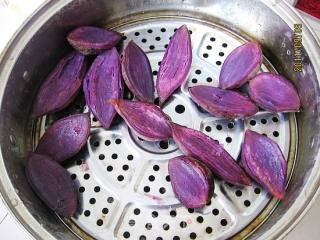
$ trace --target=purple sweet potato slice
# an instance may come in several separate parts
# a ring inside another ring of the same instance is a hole
[[[189,91],[193,100],[199,105],[210,113],[217,117],[236,118],[242,118],[256,114],[259,110],[257,106],[246,96],[238,92],[230,90],[226,90],[215,87],[205,86],[196,86],[190,88]]]
[[[121,40],[122,35],[118,32],[107,29],[90,26],[82,26],[75,29],[68,34],[67,39],[70,44],[78,51],[85,55],[94,54],[98,54],[104,51],[115,47],[117,43]]]
[[[57,121],[51,126],[47,130],[40,140],[36,149],[35,152],[39,154],[44,154],[56,161],[59,162],[63,161],[73,156],[80,151],[82,147],[86,144],[90,131],[90,120],[87,114],[76,114],[61,119]]]
[[[73,52],[62,59],[55,68],[48,76],[40,88],[34,103],[33,110],[33,115],[37,117],[54,112],[55,112],[64,108],[72,101],[79,91],[84,77],[86,68],[85,57],[81,54]]]
[[[287,164],[285,159],[277,143],[271,139],[263,135],[250,130],[246,130],[245,137],[242,147],[242,164],[246,172],[258,183],[264,187],[274,196],[279,199],[283,199],[285,195],[286,180],[287,172]]]
[[[211,198],[213,194],[214,186],[214,181],[212,173],[209,168],[193,158],[185,156],[179,156],[169,160],[168,167],[170,178],[171,184],[174,192],[176,196],[185,207],[190,208],[200,208],[204,206]]]
[[[251,182],[243,170],[229,154],[225,149],[214,140],[203,133],[199,131],[189,128],[173,123],[171,123],[173,139],[176,142],[180,149],[185,155],[193,157],[200,160],[205,164],[215,173],[221,177],[226,181],[235,185],[241,186],[246,185],[250,185]]]
[[[130,90],[135,96],[139,100],[147,102],[153,102],[154,88],[153,80],[152,71],[149,60],[146,55],[141,48],[132,41],[130,41],[124,50],[122,60],[121,62],[122,66],[122,74],[124,81]]]
[[[47,206],[58,214],[65,217],[70,217],[76,212],[78,203],[77,199],[77,195],[75,187],[68,171],[66,170],[56,162],[51,159],[50,157],[43,155],[33,153],[28,157],[25,170],[27,179],[32,188],[37,195]]]
[[[109,103],[109,100],[115,98],[122,98],[123,94],[123,88],[121,76],[120,65],[120,59],[117,50],[113,48],[97,56],[86,75],[83,88],[84,88],[85,99],[88,106],[91,111],[104,127],[108,129],[111,125],[114,118],[116,114],[114,107]]]
[[[299,111],[300,105],[300,101],[299,96],[294,86],[291,82],[280,75],[264,72],[266,73],[261,73],[252,79],[249,83],[249,95],[252,100],[260,107],[271,112],[280,112],[287,111],[285,112]]]
[[[163,103],[176,89],[180,87],[182,83],[186,80],[191,66],[192,60],[192,51],[190,35],[186,25],[183,25],[177,30],[170,41],[160,65],[159,71],[157,76],[156,87],[159,97],[160,103]]]
[[[219,79],[219,86],[224,89],[229,89],[241,87],[245,83],[255,75],[258,71],[262,63],[262,53],[261,48],[259,44],[254,42],[249,42],[238,47],[230,53],[224,62],[221,71]]]
[[[136,101],[132,101],[117,99],[113,99],[109,102],[114,105],[117,112],[125,121],[132,130],[140,137],[146,140],[166,140],[171,137],[171,129],[169,119],[165,113],[157,106],[153,104],[145,102]]]

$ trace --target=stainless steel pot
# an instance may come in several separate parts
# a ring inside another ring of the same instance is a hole
[[[1,103],[0,126],[1,149],[0,174],[0,189],[5,202],[22,225],[37,239],[114,239],[223,239],[227,238],[242,239],[278,239],[286,235],[309,208],[319,188],[320,170],[320,140],[319,99],[320,53],[319,42],[294,9],[283,1],[252,0],[244,1],[166,0],[152,1],[122,0],[96,1],[82,0],[66,1],[58,0],[47,2],[30,17],[15,35],[1,56],[0,69],[0,89]],[[118,121],[112,130],[107,131],[99,127],[99,123],[92,119],[92,131],[87,148],[66,165],[79,189],[80,209],[73,219],[61,219],[46,208],[31,190],[25,179],[24,170],[25,157],[33,149],[46,126],[56,118],[71,112],[87,111],[80,97],[66,111],[40,119],[33,119],[30,114],[33,100],[42,81],[59,59],[70,49],[65,39],[66,33],[76,26],[94,24],[115,28],[125,34],[124,40],[133,39],[146,51],[155,72],[174,29],[185,22],[192,32],[194,58],[192,71],[187,82],[165,107],[165,111],[177,122],[202,130],[220,141],[234,157],[238,157],[244,129],[251,128],[267,134],[278,142],[287,157],[290,170],[286,198],[279,203],[257,186],[241,189],[229,185],[220,180],[216,182],[216,193],[210,203],[202,210],[186,209],[179,204],[172,194],[166,168],[167,159],[180,153],[173,142],[147,143],[134,136],[125,125]],[[292,80],[297,87],[302,101],[303,111],[296,114],[272,114],[264,112],[244,121],[230,121],[211,117],[197,108],[188,98],[187,86],[197,84],[216,84],[221,65],[228,54],[233,48],[250,39],[257,40],[262,44],[265,57],[262,71],[277,71]],[[303,72],[294,72],[294,24],[301,24],[303,43],[302,56]]]

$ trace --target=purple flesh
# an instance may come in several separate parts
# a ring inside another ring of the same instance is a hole
[[[250,130],[246,130],[245,137],[242,147],[242,164],[246,172],[258,183],[264,187],[274,196],[279,199],[283,199],[285,195],[285,191],[287,170],[287,164],[285,159],[279,147],[276,142],[269,138],[263,135]]]
[[[295,111],[299,111],[300,105],[300,101],[299,96],[294,86],[291,82],[280,75],[275,74],[271,73],[260,73],[249,82],[249,95],[252,100],[256,102],[258,106],[262,108],[271,112]]]
[[[210,113],[217,117],[236,118],[242,118],[256,114],[258,111],[258,107],[246,96],[235,91],[229,90],[224,90],[219,88],[207,86],[196,86],[189,89],[193,101],[194,101]]]
[[[90,131],[90,121],[89,117],[85,114],[75,114],[77,115],[72,115],[57,121],[51,126],[47,130],[40,140],[36,149],[34,153],[44,154],[56,161],[59,162],[63,161],[73,156],[80,151],[82,147],[86,144]]]
[[[47,206],[58,214],[65,217],[70,217],[76,212],[78,203],[76,190],[70,175],[64,168],[47,156],[33,153],[28,157],[25,170],[27,179],[32,188],[37,195]]]
[[[222,66],[220,75],[219,80],[219,86],[224,89],[229,89],[241,87],[245,83],[255,75],[259,70],[262,63],[262,53],[261,48],[259,44],[254,42],[249,42],[237,48],[230,53],[224,62],[223,66]]]
[[[168,140],[171,136],[171,129],[169,119],[165,113],[161,109],[155,105],[146,102],[132,101],[118,99],[114,99],[109,102],[114,105],[117,112],[125,121],[132,130],[140,137],[146,140]]]
[[[179,156],[170,160],[168,166],[171,184],[174,192],[176,196],[185,207],[190,208],[200,208],[204,206],[211,198],[213,194],[214,186],[214,181],[212,173],[207,167],[196,160],[190,157],[184,156]]]
[[[172,128],[172,132],[173,138],[179,147],[182,152],[188,156],[194,157],[200,160],[204,163],[215,173],[221,177],[226,181],[235,185],[241,186],[244,185],[250,185],[251,181],[250,180],[242,169],[223,147],[214,140],[203,133],[199,131],[189,128],[173,123],[171,123]]]
[[[84,83],[84,91],[86,102],[89,108],[94,115],[106,129],[110,127],[116,112],[113,106],[109,102],[109,100],[115,98],[115,99],[122,98],[123,93],[123,89],[120,68],[120,61],[119,56],[117,51],[114,47],[113,49],[105,51],[105,52],[97,56],[90,68],[85,78]]]
[[[78,51],[85,55],[94,54],[98,54],[104,51],[115,47],[117,43],[121,40],[122,35],[120,33],[110,30],[102,28],[95,27],[89,26],[82,26],[75,29],[68,34],[67,39],[70,44]]]
[[[153,102],[154,86],[152,72],[149,60],[143,50],[132,41],[130,41],[126,47],[123,54],[122,61],[122,72],[123,78],[130,91],[134,94],[136,98],[142,101],[154,103]]]
[[[191,66],[192,58],[192,52],[190,34],[185,24],[177,30],[170,41],[160,65],[159,71],[157,76],[156,87],[159,97],[160,103],[163,103],[176,89],[180,87],[182,83],[186,80]]]
[[[37,117],[47,114],[55,112],[64,108],[72,101],[79,91],[84,77],[86,68],[85,57],[81,54],[73,52],[62,59],[55,68],[49,75],[40,88],[37,95],[33,108],[33,115]]]

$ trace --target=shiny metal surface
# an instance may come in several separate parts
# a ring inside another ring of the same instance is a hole
[[[319,186],[319,89],[319,64],[316,60],[319,55],[319,46],[312,34],[304,24],[303,31],[305,53],[304,60],[305,71],[300,74],[292,71],[292,32],[293,24],[303,22],[283,1],[227,1],[219,0],[208,3],[207,1],[111,1],[83,1],[61,1],[49,2],[31,18],[12,41],[2,56],[0,66],[0,77],[1,111],[0,118],[1,154],[0,169],[1,191],[7,203],[17,217],[32,234],[40,239],[73,239],[77,237],[62,225],[58,218],[47,210],[31,191],[25,180],[23,166],[25,157],[39,136],[31,134],[42,128],[29,116],[32,102],[38,87],[45,76],[67,50],[64,35],[76,25],[98,23],[120,28],[127,31],[142,20],[152,22],[161,16],[182,21],[199,26],[205,26],[207,21],[228,29],[231,35],[237,34],[247,39],[254,38],[263,44],[265,55],[275,69],[289,78],[297,85],[304,107],[303,112],[297,114],[298,136],[297,158],[286,198],[269,214],[273,208],[264,210],[252,223],[234,238],[239,238],[252,234],[249,238],[272,239],[282,237],[294,224],[308,206]],[[114,201],[108,200],[110,194],[100,192],[106,199],[102,204],[96,201],[97,209],[106,206],[110,209],[106,219],[120,218],[125,222],[136,205],[128,205],[124,215],[120,215],[121,211],[115,191],[110,191]],[[110,229],[115,229],[115,234],[121,236],[126,226],[111,224],[107,220],[102,222]],[[140,199],[147,199],[140,186],[147,182],[142,179],[132,191]],[[225,230],[218,224],[220,230],[216,232],[215,238],[230,236],[232,231]],[[208,69],[210,74],[215,75],[218,68],[202,63],[199,58],[201,67]],[[67,223],[81,238],[88,239],[87,235],[78,229],[71,223]],[[96,193],[89,182],[87,194],[85,200]],[[93,212],[91,223],[101,217],[101,213]],[[142,201],[141,205],[147,204],[146,215],[152,202],[154,206],[154,199],[146,202]],[[80,215],[73,220],[80,225],[84,217]],[[233,196],[236,203],[231,206],[241,206],[241,200]],[[80,184],[85,184],[83,176],[76,174]],[[161,207],[161,215],[164,219],[169,213]],[[87,228],[94,229],[84,221],[82,227],[90,233]],[[80,171],[78,166],[69,165],[70,170]],[[159,185],[169,186],[160,176]],[[104,179],[99,176],[89,177],[95,186],[93,179]],[[128,171],[128,178],[135,175],[136,169],[132,172]],[[97,135],[107,136],[106,132],[97,131]],[[124,182],[125,186],[135,186],[132,182]],[[237,152],[236,141],[231,142],[236,146],[230,150]],[[121,147],[119,151],[124,155],[126,147]],[[238,219],[228,220],[226,215],[227,222],[236,223]],[[195,216],[181,210],[182,215]],[[280,138],[289,131],[283,132],[280,128]],[[227,133],[220,133],[222,141]],[[89,146],[89,153],[92,157],[94,153]],[[107,181],[103,181],[102,186],[111,184]],[[116,191],[121,191],[122,187],[114,187]],[[112,146],[116,144],[109,135]],[[256,225],[262,225],[253,233]],[[149,25],[145,24],[142,29],[148,29]],[[172,227],[164,233],[169,235]],[[201,57],[205,52],[196,53]],[[258,198],[262,198],[264,194],[259,194]],[[200,77],[199,82],[207,77]],[[213,200],[208,208],[213,207]],[[186,100],[181,98],[177,96],[177,100]],[[296,136],[294,131],[289,135]],[[173,114],[172,110],[168,110],[169,114]],[[277,204],[271,200],[271,205]],[[112,213],[112,209],[119,210]],[[179,117],[183,120],[190,119]],[[126,143],[122,139],[121,144]],[[104,161],[98,161],[99,165]],[[157,146],[146,146],[152,148]]]

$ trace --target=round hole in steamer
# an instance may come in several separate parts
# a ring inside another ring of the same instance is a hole
[[[133,35],[138,36],[141,34],[139,32],[134,32],[136,33]]]
[[[98,226],[102,226],[103,224],[103,220],[102,219],[98,219],[96,223]]]
[[[79,189],[80,194],[81,193],[85,192],[85,187],[81,186]]]
[[[216,129],[220,131],[221,129],[222,131],[222,125],[218,124],[216,127]]]
[[[196,233],[192,232],[191,234],[190,232],[190,239],[196,239],[197,236]]]
[[[219,210],[216,208],[212,210],[212,214],[216,216],[219,214]]]
[[[153,218],[157,218],[158,216],[158,212],[157,211],[153,211],[151,215],[152,215]]]
[[[244,206],[249,207],[251,204],[252,203],[248,200],[245,200],[244,202]]]
[[[144,192],[148,193],[149,191],[150,193],[150,187],[149,186],[145,186],[144,188]]]
[[[84,216],[89,217],[91,213],[89,210],[85,210],[84,212]]]
[[[155,77],[158,73],[158,71],[154,70],[153,73],[153,74]]]
[[[175,210],[171,210],[170,213],[171,218],[172,217],[176,217],[177,214]]]
[[[216,61],[216,65],[220,66],[222,64],[221,61]]]
[[[234,128],[234,124],[235,123],[231,122],[229,123],[228,124],[228,128],[230,129]]]
[[[109,210],[108,208],[103,208],[102,211],[103,214],[108,214]]]
[[[147,230],[151,230],[152,228],[152,224],[150,223],[146,223],[145,227]]]
[[[204,220],[202,216],[198,216],[196,220],[197,220],[198,223],[203,223]]]
[[[168,141],[160,141],[159,144],[160,148],[162,149],[166,149],[170,146],[169,145]]]
[[[100,187],[99,186],[95,186],[94,188],[94,192],[100,192]]]
[[[90,174],[86,173],[85,175],[84,173],[84,179],[87,180],[90,178]]]
[[[212,228],[210,227],[206,227],[206,233],[211,234],[212,232]]]
[[[194,78],[190,81],[195,84],[196,83],[198,82],[196,78]]]
[[[161,31],[162,32],[166,32],[166,29],[165,28],[161,28],[160,32]]]
[[[156,240],[163,240],[163,238],[161,237],[157,237]]]
[[[279,137],[279,132],[278,131],[274,131],[273,134],[274,137]]]
[[[212,46],[211,45],[207,45],[206,48],[207,50],[211,50],[212,48]]]
[[[155,46],[154,45],[150,45],[149,48],[150,50],[154,50],[155,48]]]
[[[192,208],[188,208],[188,212],[190,213],[194,213],[194,209]]]
[[[115,153],[114,152],[111,156],[112,159],[117,159],[118,157],[119,156]]]
[[[76,164],[79,165],[83,164],[82,163],[82,160],[77,160]]]
[[[142,43],[146,43],[147,41],[147,39],[143,38],[141,41]]]
[[[139,237],[139,240],[146,240],[146,236],[142,235]]]
[[[225,48],[229,45],[227,43],[223,43],[222,46],[223,47]]]
[[[167,190],[163,187],[159,188],[159,190],[160,194],[164,194],[166,191]]]
[[[104,154],[100,154],[99,157],[100,160],[104,160],[105,159],[105,155]]]
[[[95,147],[98,147],[99,146],[99,142],[97,141],[93,143],[94,148]]]
[[[204,58],[208,58],[210,56],[206,53],[204,53],[203,56]]]
[[[182,105],[180,104],[176,106],[175,109],[176,113],[181,114],[185,112],[185,107]]]
[[[123,233],[123,237],[127,239],[128,238],[130,237],[130,233],[127,231]]]
[[[216,40],[213,36],[212,38],[211,36],[210,41],[214,42]]]
[[[134,212],[135,215],[139,215],[141,211],[140,210],[139,208],[135,208],[133,212]]]
[[[111,142],[110,140],[106,140],[105,143],[106,146],[108,146],[112,143]]]
[[[127,40],[127,36],[123,35],[122,38],[123,41]]]
[[[236,196],[241,197],[242,195],[242,191],[240,190],[238,190],[235,192]]]
[[[273,117],[272,120],[274,122],[278,122],[280,120],[276,117]]]
[[[193,33],[192,30],[189,30],[189,34],[192,34]]]
[[[151,33],[154,31],[152,29],[147,29],[149,30],[146,32]]]
[[[107,171],[110,172],[114,169],[113,168],[112,166],[107,166]]]
[[[223,52],[219,52],[219,56],[222,56],[220,57],[224,56],[224,53]]]
[[[118,138],[115,140],[116,145],[117,144],[121,144],[122,140]]]
[[[155,39],[156,41],[160,41],[161,39],[158,35]]]
[[[91,204],[95,204],[96,203],[96,199],[94,198],[90,198],[89,203]]]
[[[127,156],[127,158],[129,161],[133,160],[133,154],[132,156],[131,154]]]
[[[250,122],[249,122],[251,126],[255,126],[256,125],[256,121],[254,120],[250,120]]]
[[[71,174],[71,179],[74,180],[76,179],[77,175],[75,174]]]
[[[198,69],[194,72],[198,75],[202,74],[201,73],[201,70]]]
[[[212,78],[211,77],[207,77],[206,81],[208,82],[212,82]]]
[[[180,224],[181,229],[182,228],[186,228],[187,227],[187,223],[185,221],[181,221]]]
[[[132,219],[131,220],[130,219],[128,223],[129,225],[130,226],[134,226],[135,225],[135,221],[136,220]]]
[[[170,227],[169,224],[165,223],[164,225],[163,223],[163,228],[165,231],[169,230]]]
[[[151,174],[148,178],[150,182],[153,182],[155,179],[156,178],[152,175]]]
[[[122,175],[118,175],[117,180],[121,182],[122,181],[124,180],[124,176]]]
[[[228,222],[227,221],[226,219],[222,219],[220,222],[220,223],[222,226],[226,226]]]
[[[232,138],[231,137],[227,137],[226,140],[227,143],[231,143],[232,142]]]
[[[129,166],[125,164],[125,165],[122,166],[122,168],[125,172],[126,171],[129,169]]]
[[[107,202],[109,203],[113,203],[114,202],[114,198],[112,197],[108,197]]]
[[[166,44],[165,43],[164,48],[167,48],[168,46],[168,44]]]
[[[166,181],[169,182],[170,182],[170,176],[168,174],[166,177]]]
[[[160,168],[159,165],[154,165],[153,168],[154,171],[159,171]]]
[[[180,240],[180,237],[179,236],[175,236],[174,235],[173,240]]]
[[[261,123],[264,124],[268,123],[267,122],[267,120],[265,119],[261,119]]]
[[[255,194],[260,194],[261,193],[261,189],[259,188],[255,188],[254,190]]]

